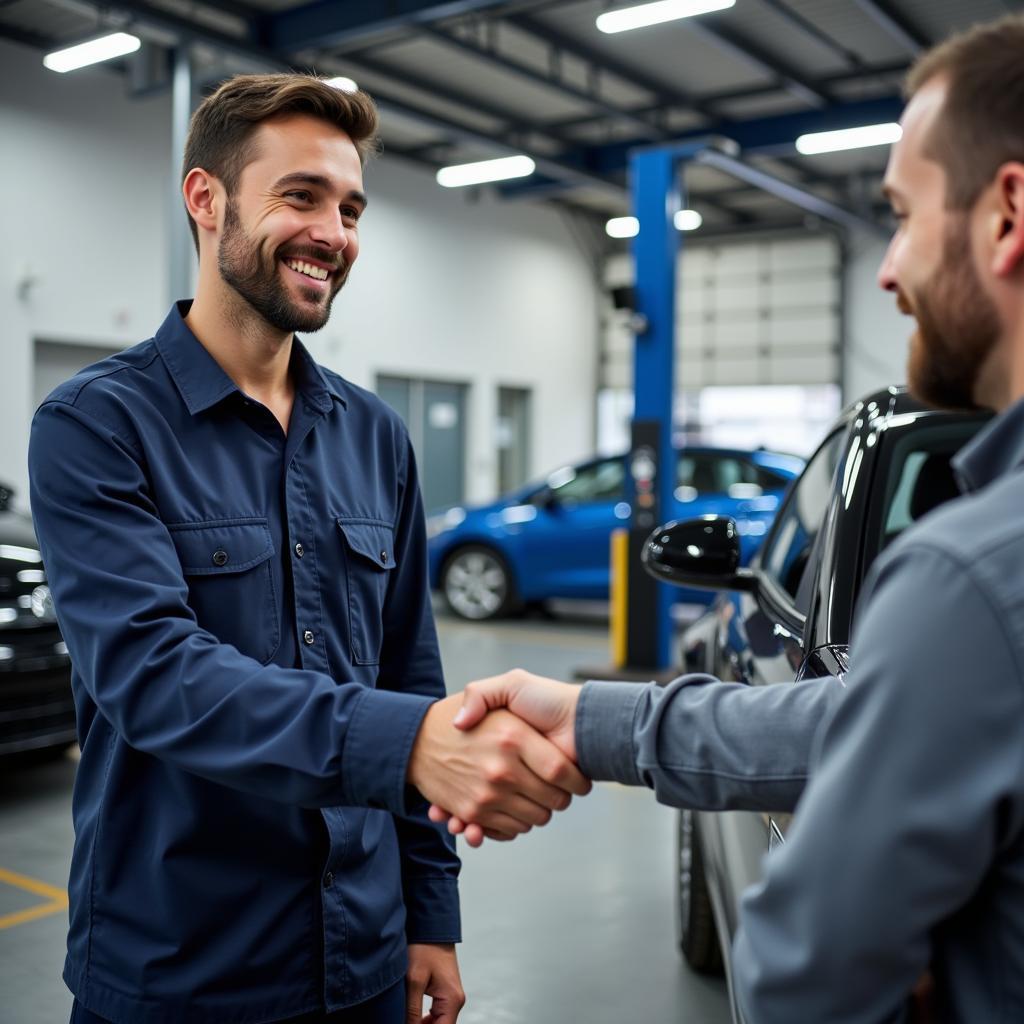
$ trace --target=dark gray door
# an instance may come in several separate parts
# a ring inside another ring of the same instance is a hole
[[[464,500],[465,461],[465,414],[467,386],[459,383],[430,381],[384,375],[378,375],[377,394],[397,411],[407,425],[418,462],[425,507],[429,510],[460,503]]]
[[[529,451],[530,445],[530,406],[531,394],[529,389],[502,387],[498,389],[498,412],[497,435],[498,457],[498,493],[505,493],[518,487],[527,481],[530,469]]]

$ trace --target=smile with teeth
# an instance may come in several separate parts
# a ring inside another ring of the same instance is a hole
[[[289,259],[284,261],[289,268],[304,275],[320,281],[325,281],[329,276],[329,272],[325,269],[297,259]]]

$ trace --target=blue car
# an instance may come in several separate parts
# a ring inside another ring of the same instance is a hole
[[[628,526],[630,507],[626,500],[626,455],[616,455],[558,469],[542,483],[529,484],[484,506],[447,508],[427,518],[431,588],[440,591],[454,613],[471,621],[493,618],[551,598],[608,599],[610,576],[610,537],[614,528]],[[789,481],[803,470],[803,459],[761,449],[750,451],[688,446],[679,450],[674,507],[663,511],[665,519],[689,518],[714,513],[732,516],[741,527],[744,559],[751,557],[764,537]],[[708,604],[713,594],[694,590],[691,600]]]

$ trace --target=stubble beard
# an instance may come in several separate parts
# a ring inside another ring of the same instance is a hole
[[[347,279],[350,265],[343,261],[340,270],[334,272],[331,290],[326,294],[314,288],[301,289],[307,302],[301,304],[292,300],[279,268],[280,260],[277,254],[267,260],[256,242],[247,234],[241,223],[235,203],[229,200],[226,208],[223,233],[218,250],[218,267],[222,278],[243,300],[271,326],[283,332],[312,333],[322,328],[328,321],[333,300]],[[335,262],[332,257],[311,251],[288,250],[291,255]]]
[[[967,215],[957,213],[945,233],[941,263],[928,282],[909,296],[899,292],[900,307],[914,315],[917,321],[917,329],[912,337],[908,365],[909,388],[912,395],[930,407],[951,410],[972,410],[978,408],[977,384],[983,368],[995,348],[1001,332],[1000,318],[995,305],[984,291],[974,265]]]

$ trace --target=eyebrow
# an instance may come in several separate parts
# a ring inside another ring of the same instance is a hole
[[[330,179],[323,175],[310,172],[301,171],[288,174],[278,180],[274,186],[276,191],[290,186],[303,184],[326,191],[330,191],[332,186]],[[364,211],[368,203],[368,196],[361,190],[353,189],[348,192],[345,198],[350,201],[360,204]]]

